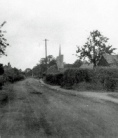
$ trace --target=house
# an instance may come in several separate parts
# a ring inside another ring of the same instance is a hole
[[[102,55],[98,63],[97,62],[97,66],[104,67],[118,67],[118,55],[111,55],[106,53]]]
[[[111,55],[106,53],[104,54],[103,54],[97,64],[97,67],[110,67],[114,68],[118,67],[118,55]],[[84,63],[79,67],[84,69],[86,68],[87,69],[93,69],[94,65],[91,63]]]

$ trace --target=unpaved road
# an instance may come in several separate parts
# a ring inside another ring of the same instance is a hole
[[[82,96],[82,94],[75,95],[67,93],[60,91],[53,90],[41,84],[37,79],[30,78],[23,81],[13,84],[13,90],[15,94],[14,100],[10,101],[6,104],[4,106],[0,106],[0,138],[118,138],[118,104],[116,103],[107,101],[103,99],[102,100],[96,99],[86,95]]]

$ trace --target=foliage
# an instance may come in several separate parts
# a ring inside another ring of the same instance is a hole
[[[65,62],[64,67],[65,68],[78,68],[84,63],[80,60],[78,59],[72,64],[66,64]]]
[[[52,55],[48,55],[47,58],[47,64],[48,66],[55,65],[56,64],[56,60],[55,59]],[[41,58],[40,63],[41,64],[46,64],[46,58]]]
[[[4,71],[3,64],[0,64],[0,75],[3,75],[4,73]]]
[[[2,90],[2,87],[4,83],[3,78],[3,76],[1,76],[5,73],[4,72],[3,64],[0,64],[0,90]]]
[[[82,65],[82,61],[77,59],[72,65],[72,67],[78,67],[78,68]]]
[[[33,74],[35,77],[39,77],[39,78],[43,76],[43,75],[46,71],[46,65],[44,64],[37,64],[34,68],[33,66],[32,72],[33,70]]]
[[[3,86],[3,91],[0,92],[0,106],[3,105],[7,105],[5,104],[9,103],[9,101],[12,101],[15,97],[16,95],[14,90],[13,89],[13,85],[9,85],[11,84],[7,85],[4,87]]]
[[[47,74],[55,74],[60,72],[57,67],[57,65],[53,65],[49,67],[47,71]]]
[[[67,69],[64,73],[54,74],[50,74],[46,75],[46,82],[50,84],[57,85],[59,85],[65,88],[71,88],[75,85],[81,86],[79,85],[84,84],[86,85],[82,87],[84,87],[87,90],[101,90],[99,89],[103,90],[112,91],[116,90],[118,83],[118,69],[108,68],[98,68],[94,70],[92,69]]]
[[[116,87],[117,83],[118,82],[114,79],[108,76],[105,80],[104,83],[104,88],[108,91],[114,91]]]
[[[26,68],[24,72],[25,76],[28,77],[32,76],[32,69],[28,68]]]
[[[93,81],[95,82],[96,81],[97,82],[98,81],[102,84],[103,88],[107,90],[107,91],[112,90],[110,91],[114,91],[117,86],[118,78],[118,69],[116,68],[96,68],[98,69],[94,70],[94,74]]]
[[[89,72],[88,70],[78,69],[67,69],[64,73],[54,74],[50,74],[46,75],[46,82],[53,84],[55,84],[63,86],[67,88],[67,87],[70,88],[76,83],[83,82],[83,81],[90,82],[91,80],[90,76],[89,74],[88,76]]]
[[[40,65],[38,63],[37,65],[33,67],[32,72],[33,70],[33,75],[36,76],[40,77],[39,76],[40,72]]]
[[[94,66],[96,66],[101,57],[104,53],[112,54],[115,49],[114,47],[113,49],[111,45],[108,45],[108,40],[109,40],[108,38],[103,36],[97,29],[96,31],[90,32],[90,36],[87,38],[87,42],[86,42],[81,49],[79,46],[76,52],[76,53],[80,54],[77,56],[81,58],[79,59],[83,59],[88,58],[90,62],[94,64]]]
[[[72,87],[75,83],[79,83],[84,81],[87,82],[91,81],[90,75],[89,74],[89,70],[85,69],[69,69],[65,71],[63,75],[63,84],[64,86],[68,86]]]
[[[64,63],[64,68],[67,68],[65,69],[69,68],[68,69],[71,68],[72,68],[72,64],[67,63],[69,64]]]
[[[9,46],[9,44],[8,44],[6,38],[5,40],[4,35],[5,31],[2,31],[2,28],[6,22],[7,21],[3,22],[0,26],[0,55],[5,55],[5,50],[7,46]]]
[[[45,81],[50,84],[57,85],[61,85],[62,80],[63,78],[63,74],[61,73],[57,73],[59,74],[47,74],[46,77]]]
[[[46,69],[46,58],[41,58],[40,63],[36,65],[33,69],[33,75],[38,77],[42,77],[43,75],[44,73],[45,75]],[[47,67],[48,69],[53,66],[56,65],[56,60],[52,55],[48,55],[50,56],[47,56]]]
[[[13,83],[17,81],[23,80],[24,78],[24,76],[22,72],[16,68],[10,68],[12,69],[5,70],[5,72],[3,76],[4,76],[4,82],[10,81],[9,82]]]
[[[49,62],[48,67],[48,68],[52,66],[56,65],[56,59],[53,59]]]

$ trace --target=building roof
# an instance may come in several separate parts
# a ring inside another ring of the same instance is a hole
[[[116,63],[114,64],[118,63],[118,55],[111,55],[106,53],[104,54],[103,55],[103,56],[109,64],[113,64]]]
[[[93,64],[91,63],[85,63],[81,65],[80,68],[85,69],[93,69]]]

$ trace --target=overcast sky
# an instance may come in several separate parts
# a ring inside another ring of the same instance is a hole
[[[2,29],[7,31],[6,37],[10,45],[10,47],[6,49],[7,57],[1,57],[1,61],[4,65],[10,62],[13,67],[24,69],[29,67],[31,68],[38,63],[41,58],[45,56],[45,49],[43,40],[46,38],[48,39],[48,55],[53,55],[54,57],[58,56],[59,50],[59,44],[61,44],[62,50],[62,54],[64,54],[64,61],[67,63],[72,63],[78,58],[73,55],[77,51],[76,45],[82,45],[86,42],[87,36],[88,38],[90,32],[97,29],[106,37],[110,38],[109,43],[113,45],[116,49],[118,46],[118,0],[0,0],[0,25],[4,21],[8,21]]]

